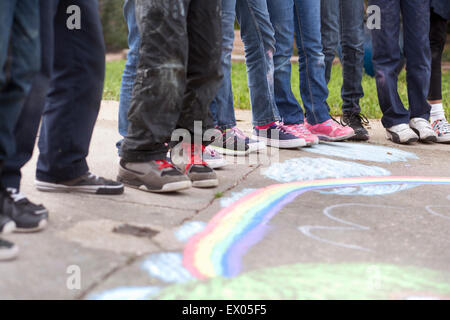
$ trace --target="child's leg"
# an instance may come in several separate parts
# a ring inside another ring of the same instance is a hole
[[[122,145],[122,158],[128,162],[145,162],[153,160],[165,160],[167,151],[165,143],[169,141],[180,117],[186,88],[186,77],[189,49],[187,19],[188,9],[186,1],[166,0],[136,0],[136,15],[141,36],[139,64],[128,118],[130,123],[128,134]],[[220,53],[220,38],[217,44]]]

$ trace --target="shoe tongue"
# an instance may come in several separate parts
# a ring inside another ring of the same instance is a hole
[[[23,203],[28,201],[25,195],[21,194],[17,189],[13,188],[7,188],[7,191],[12,199],[17,203]]]

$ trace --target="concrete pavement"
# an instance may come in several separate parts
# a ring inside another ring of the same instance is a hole
[[[213,189],[192,189],[176,195],[160,195],[129,189],[122,196],[110,197],[87,195],[42,193],[35,190],[33,183],[36,155],[23,171],[24,178],[22,190],[33,201],[45,203],[51,213],[50,227],[44,232],[30,235],[16,234],[5,237],[20,246],[21,251],[19,260],[0,264],[0,299],[100,299],[104,298],[191,299],[239,299],[243,298],[286,299],[368,299],[450,298],[450,186],[445,179],[432,181],[429,177],[450,177],[450,146],[418,144],[400,147],[386,141],[380,121],[371,121],[371,142],[367,144],[354,143],[328,144],[301,150],[286,150],[270,155],[271,163],[247,163],[228,166],[218,171],[221,186]],[[114,179],[119,165],[114,144],[119,138],[117,131],[117,102],[104,102],[94,134],[88,161],[93,173]],[[237,111],[239,127],[251,133],[249,111]],[[324,187],[316,181],[331,179]],[[356,178],[350,182],[342,178]]]

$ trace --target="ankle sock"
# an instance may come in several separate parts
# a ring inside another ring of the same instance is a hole
[[[431,123],[435,122],[437,120],[445,119],[445,114],[442,103],[438,103],[440,104],[432,104],[431,107],[431,114],[430,119]]]

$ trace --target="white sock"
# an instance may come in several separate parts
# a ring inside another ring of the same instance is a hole
[[[445,119],[445,114],[442,103],[438,103],[440,104],[432,104],[431,107],[431,115],[430,119],[431,123],[435,122],[437,120]]]

